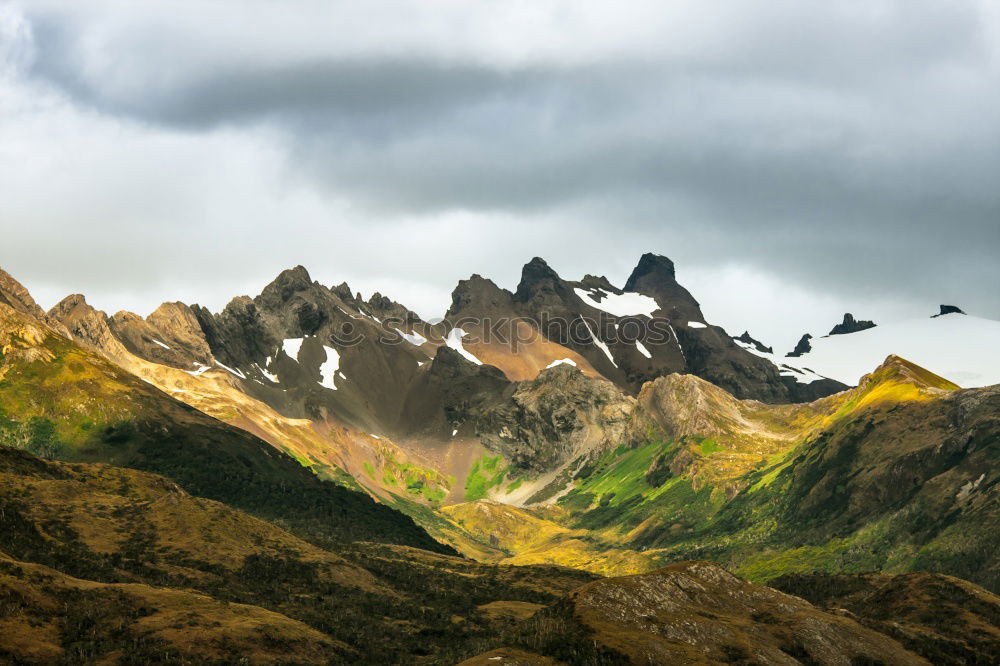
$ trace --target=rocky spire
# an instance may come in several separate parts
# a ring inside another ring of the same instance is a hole
[[[674,320],[703,322],[704,318],[699,305],[690,292],[676,281],[674,264],[668,257],[647,252],[642,257],[628,279],[623,290],[627,292],[637,292],[654,298],[666,316]]]
[[[650,253],[645,253],[641,257],[639,262],[632,272],[625,285],[625,291],[640,291],[641,285],[651,282],[660,284],[665,283],[676,283],[675,276],[675,268],[673,262],[667,257]]]
[[[786,357],[799,357],[811,351],[811,345],[809,341],[812,339],[811,334],[806,333],[800,338],[793,351],[786,354]]]
[[[559,293],[565,292],[565,288],[559,275],[540,257],[535,257],[523,267],[521,279],[517,289],[514,295],[514,299],[519,302],[525,302],[534,298],[538,295],[554,292]]]
[[[940,304],[940,311],[937,315],[933,315],[933,317],[936,317],[949,314],[961,314],[965,315],[966,313],[957,306],[952,305]]]
[[[875,322],[868,320],[856,320],[851,313],[845,313],[842,323],[834,326],[828,335],[849,334],[872,328],[876,326]]]

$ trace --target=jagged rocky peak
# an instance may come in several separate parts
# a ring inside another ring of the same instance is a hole
[[[345,281],[340,284],[330,288],[331,292],[345,303],[356,308],[357,303],[353,293],[347,282]]]
[[[842,322],[834,326],[830,331],[829,335],[849,334],[873,328],[877,325],[872,320],[856,320],[851,313],[845,313]]]
[[[473,274],[466,280],[461,280],[452,293],[452,302],[447,314],[449,318],[462,314],[470,314],[475,312],[508,311],[511,307],[513,296],[509,291],[501,288],[492,281],[477,274]]]
[[[579,283],[580,287],[586,289],[598,289],[607,292],[618,294],[622,293],[622,290],[612,285],[608,279],[604,276],[595,276],[587,273]]]
[[[314,284],[308,272],[302,265],[282,271],[262,292],[260,298],[266,302],[286,302],[294,293],[310,289]]]
[[[811,351],[812,347],[810,341],[812,338],[811,334],[805,333],[800,339],[793,350],[785,355],[788,357],[799,357]]]
[[[34,300],[26,288],[5,271],[0,268],[0,301],[25,314],[41,319],[45,315],[42,309]]]
[[[624,287],[625,291],[640,291],[641,284],[653,280],[659,282],[675,282],[676,278],[674,263],[667,257],[650,253],[644,253],[637,265],[633,270]]]
[[[938,317],[943,315],[952,314],[961,314],[965,315],[966,313],[961,309],[957,306],[953,305],[940,304],[940,312],[932,317]]]
[[[387,297],[376,291],[372,295],[367,302],[370,307],[377,310],[385,310],[389,309],[394,305],[394,301]]]
[[[757,350],[763,353],[773,354],[773,348],[765,345],[751,336],[748,331],[745,330],[740,336],[732,338],[735,340],[754,347]]]
[[[328,289],[313,281],[305,268],[300,265],[284,271],[253,300],[263,316],[284,335],[291,337],[300,337],[314,334],[329,321],[332,314],[330,310],[331,293]],[[362,301],[359,293],[358,300]]]
[[[541,257],[535,257],[523,267],[520,282],[514,296],[515,301],[525,302],[541,294],[556,293],[561,285],[561,278]]]
[[[57,319],[62,320],[67,315],[85,312],[97,312],[87,302],[84,294],[70,294],[65,297],[56,304],[49,310],[48,315]]]
[[[644,253],[623,287],[626,292],[637,292],[655,299],[666,316],[673,320],[681,322],[693,321],[704,322],[704,317],[700,309],[700,305],[690,292],[676,281],[675,268],[674,263],[667,257],[651,253]]]
[[[114,336],[109,325],[109,319],[105,313],[90,306],[82,294],[71,294],[51,308],[46,317],[48,321],[58,323],[77,341],[96,349],[115,359],[121,359],[127,348]]]
[[[376,316],[383,320],[395,320],[396,322],[415,323],[421,321],[419,315],[405,307],[405,306],[378,292],[374,292],[365,305],[370,315]]]

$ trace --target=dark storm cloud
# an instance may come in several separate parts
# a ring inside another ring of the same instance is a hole
[[[511,58],[458,33],[456,52],[438,48],[434,34],[394,49],[317,47],[315,39],[296,49],[295,37],[258,47],[253,36],[225,33],[220,44],[170,21],[102,25],[98,16],[49,10],[30,17],[36,50],[28,74],[102,114],[197,134],[227,128],[278,133],[297,179],[385,219],[466,210],[564,218],[567,237],[582,227],[629,235],[652,249],[683,235],[687,248],[720,263],[732,261],[761,266],[797,283],[861,294],[873,284],[903,298],[959,297],[988,316],[1000,316],[1000,186],[1000,60],[995,13],[977,2],[774,3],[706,7],[689,29],[664,24],[663,38],[618,36],[608,48],[600,31],[580,34],[581,43]],[[488,9],[477,27],[488,45]],[[582,249],[588,259],[603,249]],[[642,33],[641,13],[633,27]]]

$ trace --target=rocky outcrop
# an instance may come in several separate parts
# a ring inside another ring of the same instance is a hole
[[[477,365],[466,359],[457,350],[444,346],[438,348],[429,368],[417,380],[408,392],[395,431],[411,436],[416,435],[449,438],[456,429],[468,434],[474,434],[476,420],[492,406],[500,402],[511,383],[498,368],[488,365]]]
[[[785,403],[795,401],[796,396],[790,394],[789,387],[780,375],[778,367],[768,360],[751,353],[737,345],[721,327],[712,326],[705,328],[675,328],[674,332],[683,351],[686,364],[683,372],[696,375],[725,389],[738,398],[749,398],[771,403]]]
[[[773,354],[773,348],[765,345],[759,341],[750,336],[749,331],[745,331],[739,336],[734,338],[734,340],[738,341],[751,346],[757,350],[763,353]]]
[[[593,632],[594,640],[626,656],[631,664],[653,665],[658,664],[732,663],[845,665],[867,663],[925,666],[929,663],[891,638],[865,627],[848,617],[823,611],[802,599],[742,580],[715,563],[690,561],[667,566],[650,573],[594,581],[572,592],[568,602],[574,618]]]
[[[840,324],[835,325],[831,330],[829,335],[837,335],[853,333],[876,327],[876,325],[873,321],[867,320],[856,320],[851,313],[845,313],[843,320]]]
[[[793,350],[785,355],[788,357],[800,357],[812,350],[810,341],[812,338],[811,334],[805,333],[800,339]]]
[[[58,303],[47,313],[46,318],[60,323],[69,333],[73,339],[115,361],[120,364],[127,364],[127,360],[130,355],[129,351],[114,334],[109,325],[107,315],[89,305],[83,295],[75,294],[68,296]]]
[[[4,303],[16,310],[33,317],[40,319],[44,318],[44,311],[34,300],[26,288],[6,272],[0,268],[0,303]]]
[[[587,376],[570,365],[558,365],[543,372],[534,380],[522,382],[513,387],[505,401],[482,414],[476,421],[476,432],[487,447],[500,453],[518,469],[537,474],[556,469],[565,463],[597,450],[620,444],[624,439],[634,401],[608,381]]]
[[[957,306],[951,305],[941,304],[939,313],[932,317],[938,317],[943,315],[952,314],[967,314]]]
[[[114,335],[132,354],[153,362],[190,371],[196,364],[213,365],[213,355],[197,317],[191,308],[181,303],[164,303],[146,319],[129,312],[119,312],[108,319],[108,325]]]
[[[376,291],[366,303],[360,309],[370,315],[384,321],[388,321],[398,327],[409,327],[422,321],[418,315],[401,304]]]

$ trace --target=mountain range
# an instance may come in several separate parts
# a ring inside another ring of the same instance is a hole
[[[69,295],[46,313],[14,278],[0,270],[0,656],[15,663],[98,662],[257,663],[990,663],[1000,655],[1000,493],[1000,352],[1000,324],[943,305],[934,317],[897,323],[857,320],[849,313],[823,337],[805,336],[786,357],[746,332],[736,337],[708,321],[666,257],[646,253],[621,288],[594,274],[566,281],[538,257],[527,263],[513,292],[477,274],[458,283],[444,319],[430,322],[379,292],[366,299],[346,285],[322,286],[301,266],[283,272],[256,297],[237,296],[218,314],[196,304],[164,303],[148,316],[97,311],[80,295]],[[918,608],[949,608],[940,618]]]

